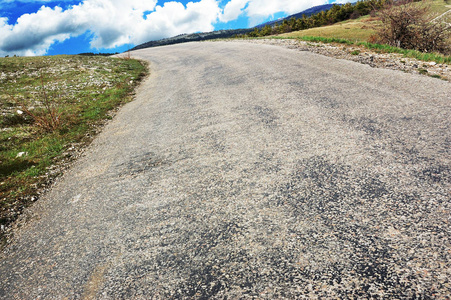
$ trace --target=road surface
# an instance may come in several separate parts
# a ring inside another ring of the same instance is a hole
[[[451,293],[450,200],[451,84],[437,79],[382,69],[274,46],[235,42],[202,42],[139,50],[132,55],[150,61],[151,75],[139,88],[134,102],[127,104],[92,144],[85,155],[32,210],[31,220],[20,229],[0,260],[0,297],[6,299],[89,299],[252,298],[257,299],[292,298],[444,298]]]

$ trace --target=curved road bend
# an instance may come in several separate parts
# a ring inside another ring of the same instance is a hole
[[[31,222],[19,230],[13,243],[4,252],[0,261],[0,299],[61,299],[276,298],[362,298],[379,296],[389,298],[443,298],[451,294],[450,200],[451,84],[433,78],[402,73],[273,46],[233,42],[202,42],[135,51],[132,55],[151,61],[152,75],[140,87],[135,101],[125,106],[77,163],[32,210]]]

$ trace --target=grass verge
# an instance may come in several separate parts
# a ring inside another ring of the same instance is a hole
[[[37,198],[39,191],[57,175],[59,171],[54,171],[56,166],[71,159],[73,149],[85,145],[91,141],[93,135],[106,120],[111,119],[112,111],[119,106],[131,100],[134,88],[147,73],[147,66],[142,62],[136,60],[105,57],[77,56],[54,56],[52,57],[26,57],[0,58],[0,227],[0,244],[5,241],[4,237],[5,227],[14,221],[24,208]],[[42,118],[57,118],[57,126],[47,127],[38,122]]]

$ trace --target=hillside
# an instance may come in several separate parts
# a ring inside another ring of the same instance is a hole
[[[354,19],[346,20],[335,24],[300,30],[280,34],[279,37],[290,38],[300,38],[308,36],[311,36],[327,38],[337,38],[360,42],[369,42],[371,36],[375,34],[377,29],[381,24],[380,19],[367,15]],[[439,19],[445,22],[451,23],[451,4],[444,0],[434,0],[429,3],[430,7],[430,12]]]
[[[370,37],[376,32],[375,29],[380,23],[379,19],[368,16],[364,16],[357,19],[353,19],[344,21],[331,25],[324,26],[280,34],[279,37],[292,38],[298,38],[307,36],[311,36],[329,38],[334,38],[347,39],[351,41],[365,42],[369,41]]]

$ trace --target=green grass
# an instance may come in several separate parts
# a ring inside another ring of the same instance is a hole
[[[147,72],[147,66],[140,61],[105,57],[71,56],[55,56],[51,57],[28,57],[0,58],[0,226],[12,222],[22,209],[29,204],[32,195],[51,178],[47,170],[62,160],[70,146],[88,144],[95,128],[111,117],[111,110],[131,100],[134,88]],[[19,112],[27,109],[35,116],[44,118],[49,116],[49,110],[44,105],[47,100],[51,108],[60,114],[57,128],[47,128],[36,123],[37,119],[29,114]]]
[[[451,64],[451,56],[444,55],[439,53],[424,53],[419,51],[399,48],[386,45],[376,44],[364,42],[360,43],[356,43],[356,45],[361,45],[369,49],[376,50],[387,53],[398,53],[403,55],[404,57],[413,58],[423,61],[432,61],[438,63],[442,63]]]

